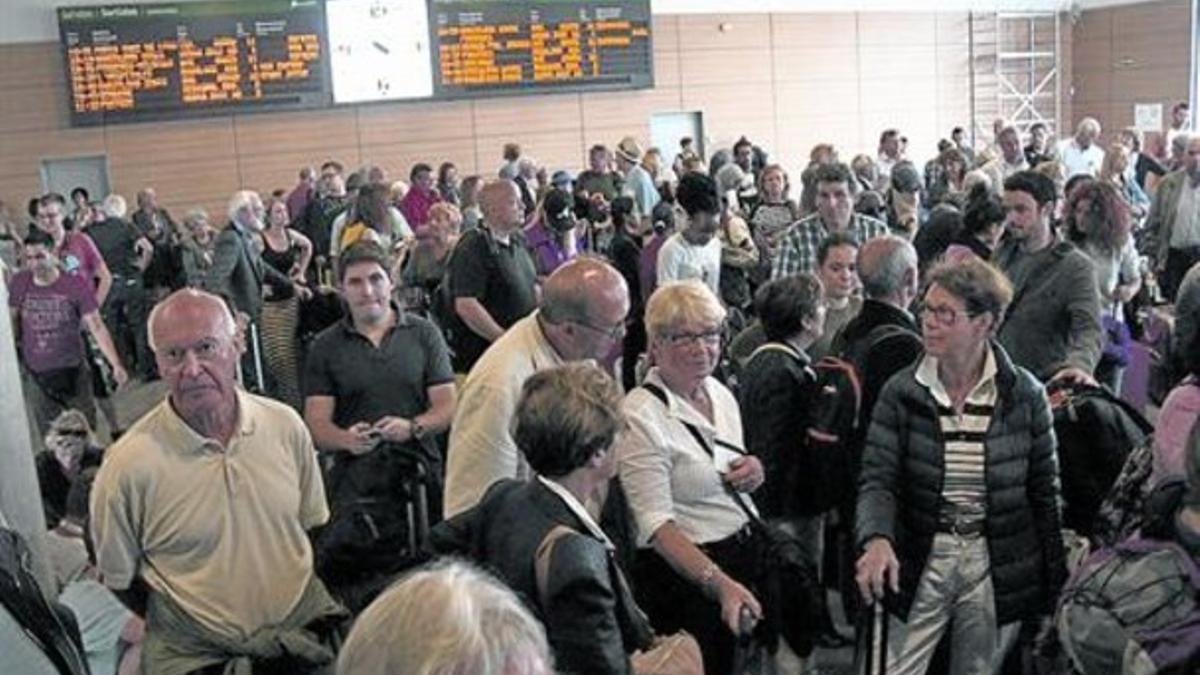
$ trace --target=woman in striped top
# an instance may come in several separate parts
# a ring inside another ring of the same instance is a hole
[[[1027,371],[1015,366],[993,338],[1014,292],[1006,278],[986,261],[971,259],[933,268],[921,313],[926,356],[888,381],[876,405],[864,450],[855,534],[861,550],[856,579],[866,602],[881,600],[889,613],[888,673],[924,673],[943,633],[951,626],[951,673],[989,674],[997,672],[1021,622],[1048,616],[1065,574],[1060,526],[1058,472],[1050,411],[1041,384]]]

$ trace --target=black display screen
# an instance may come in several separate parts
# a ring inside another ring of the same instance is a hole
[[[233,1],[58,8],[58,17],[65,62],[72,124],[81,126],[118,122],[185,117],[233,112],[321,107],[331,103],[325,42],[324,3],[320,0],[247,0]]]
[[[431,0],[430,21],[433,43],[435,95],[449,97],[570,89],[648,88],[653,86],[653,56],[649,0],[617,0],[603,1],[545,0],[526,2],[507,0]]]

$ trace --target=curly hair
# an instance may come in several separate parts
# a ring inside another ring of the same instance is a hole
[[[1118,251],[1127,242],[1132,230],[1132,221],[1129,206],[1112,183],[1098,181],[1080,186],[1069,195],[1064,214],[1064,226],[1068,238],[1077,243],[1090,243],[1110,252]],[[1086,203],[1086,210],[1080,213],[1079,208],[1080,203]]]

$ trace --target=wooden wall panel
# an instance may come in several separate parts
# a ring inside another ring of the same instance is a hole
[[[362,144],[361,164],[379,166],[384,170],[389,181],[401,180],[408,183],[412,166],[419,162],[426,162],[436,171],[441,162],[448,161],[454,163],[458,168],[461,175],[467,175],[477,172],[477,150],[474,138],[441,139],[435,138],[408,137],[402,141],[391,143]]]
[[[357,122],[360,142],[365,146],[403,142],[411,140],[446,139],[471,139],[475,134],[473,104],[467,100],[438,103],[382,103],[357,107]]]
[[[859,44],[865,46],[932,45],[936,40],[936,15],[923,13],[894,13],[872,12],[859,14],[858,30]]]
[[[531,131],[579,131],[581,127],[581,115],[579,107],[579,93],[544,95],[528,97],[508,97],[478,100],[474,102],[476,134],[484,136],[503,136]]]
[[[1142,4],[1084,11],[1072,32],[1072,52],[1070,82],[1073,88],[1068,129],[1084,116],[1092,116],[1100,120],[1106,139],[1114,138],[1119,129],[1133,123],[1135,103],[1163,103],[1165,126],[1171,105],[1189,96],[1191,32],[1190,2],[1186,0],[1161,0]]]
[[[33,174],[34,178],[40,181],[39,175],[41,159],[87,155],[105,154],[106,149],[104,131],[100,129],[84,129],[51,134],[47,133],[12,132],[0,133],[0,175],[8,175]],[[0,199],[7,201],[21,196],[0,195]]]
[[[857,83],[860,68],[858,49],[853,45],[825,45],[809,46],[802,43],[795,47],[790,43],[786,46],[777,46],[773,51],[774,76],[776,83],[794,82],[825,83],[830,81],[839,82],[843,81]]]
[[[693,88],[716,85],[751,83],[770,83],[772,79],[770,47],[760,46],[759,47],[738,49],[716,49],[684,53],[680,63],[681,85],[685,88]]]
[[[678,20],[678,39],[680,51],[686,59],[696,52],[728,50],[751,50],[763,47],[770,38],[773,16],[766,14],[697,14],[695,15],[679,15]]]
[[[655,49],[654,56],[655,89],[667,89],[679,87],[681,80],[681,57],[677,50],[666,51]]]
[[[653,43],[654,52],[677,52],[680,37],[679,30],[679,15],[656,15],[652,17]]]
[[[660,88],[617,95],[610,93],[586,93],[582,95],[581,102],[582,123],[585,138],[590,143],[592,138],[596,138],[594,130],[602,128],[627,127],[631,122],[648,127],[650,116],[656,112],[680,110],[682,105],[681,92],[679,88]]]
[[[857,42],[850,37],[857,34],[858,15],[853,13],[823,13],[821,14],[789,14],[773,15],[771,23],[773,44],[776,49],[790,49],[823,46],[843,47],[855,49]]]

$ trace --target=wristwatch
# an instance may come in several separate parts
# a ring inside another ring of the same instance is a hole
[[[413,439],[418,441],[422,440],[426,432],[425,428],[417,419],[413,418],[410,422],[410,432]]]

